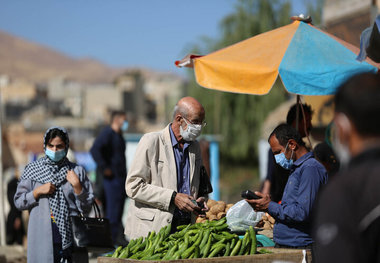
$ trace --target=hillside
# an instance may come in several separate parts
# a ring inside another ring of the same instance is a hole
[[[53,50],[53,49],[16,37],[2,31],[0,31],[0,74],[5,74],[15,78],[20,78],[34,82],[44,82],[54,77],[63,76],[78,81],[88,83],[107,83],[112,81],[117,75],[126,70],[121,68],[115,68],[105,65],[98,61],[91,59],[75,59]]]

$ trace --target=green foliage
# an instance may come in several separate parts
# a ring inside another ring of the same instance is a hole
[[[287,93],[279,80],[269,94],[261,96],[253,95],[236,94],[210,90],[199,87],[194,80],[194,73],[189,71],[191,79],[188,89],[191,95],[199,99],[206,109],[206,117],[208,125],[206,127],[205,133],[216,134],[221,134],[223,139],[220,145],[221,156],[224,161],[249,164],[257,161],[257,142],[260,136],[261,126],[268,113],[285,100]],[[290,23],[290,16],[291,6],[289,2],[285,1],[249,0],[240,0],[235,7],[235,11],[223,19],[220,24],[221,32],[221,38],[213,41],[207,38],[202,45],[198,44],[192,53],[205,54],[221,48],[270,30]]]

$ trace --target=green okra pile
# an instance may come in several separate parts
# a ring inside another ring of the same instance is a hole
[[[226,220],[227,219],[223,218],[217,221],[208,221],[200,223],[178,226],[178,231],[170,235],[171,225],[164,226],[158,233],[151,231],[145,239],[141,237],[130,241],[126,247],[118,247],[112,255],[115,258],[125,258],[141,260],[174,260],[192,258],[207,258],[225,256],[248,255],[257,253],[256,239],[256,235],[252,225],[246,232],[243,239],[239,239],[239,236],[228,231]]]

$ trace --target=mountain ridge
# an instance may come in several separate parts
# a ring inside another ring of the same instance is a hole
[[[120,67],[115,67],[109,66],[95,59],[88,57],[78,58],[73,58],[52,48],[36,43],[0,30],[0,74],[4,74],[16,79],[22,79],[36,83],[42,82],[46,82],[53,78],[59,77],[63,77],[80,82],[87,83],[109,83],[113,81],[115,77],[134,68]]]

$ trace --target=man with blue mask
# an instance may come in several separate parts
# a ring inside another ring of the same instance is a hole
[[[202,160],[200,147],[197,139],[205,125],[205,111],[202,105],[195,98],[189,97],[181,98],[174,108],[173,121],[160,131],[145,134],[141,139],[137,147],[134,159],[131,165],[125,185],[127,194],[131,199],[128,210],[125,232],[129,240],[148,235],[150,231],[157,231],[170,223],[172,232],[176,230],[176,226],[195,222],[195,217],[202,211],[208,211],[204,196],[200,196],[200,184]]]
[[[256,211],[264,211],[269,213],[276,221],[273,232],[273,238],[278,248],[311,248],[313,241],[311,234],[311,219],[310,214],[319,190],[321,186],[327,183],[328,178],[327,173],[323,165],[314,158],[313,153],[308,151],[298,132],[292,126],[285,124],[279,124],[270,135],[268,140],[277,164],[281,165],[284,169],[288,169],[291,173],[284,190],[281,204],[272,201],[269,194],[264,194],[259,192],[255,192],[262,199],[254,200],[247,200]]]
[[[270,194],[272,201],[278,202],[281,201],[286,184],[290,175],[290,171],[285,164],[285,168],[277,163],[271,150],[269,148],[268,157],[267,172],[267,176],[263,184],[261,192]],[[313,111],[310,105],[305,104],[301,104],[295,103],[290,108],[287,114],[286,123],[296,128],[298,118],[298,131],[304,141],[309,135],[312,128],[312,121]],[[298,113],[296,112],[298,107]]]
[[[128,130],[128,123],[126,113],[122,111],[113,111],[111,114],[111,124],[103,129],[95,140],[91,149],[90,152],[97,165],[95,189],[95,193],[96,201],[101,203],[106,216],[109,220],[111,228],[114,245],[125,245],[127,244],[123,234],[122,216],[126,197],[124,186],[127,173],[126,168],[126,159],[125,155],[126,145],[123,135]]]
[[[312,261],[325,263],[334,262],[380,262],[380,132],[380,78],[379,74],[363,73],[349,79],[338,89],[334,99],[335,106],[334,123],[336,135],[333,141],[333,148],[341,162],[341,169],[331,182],[326,186],[320,197],[316,206],[314,225],[315,249],[315,256]]]

